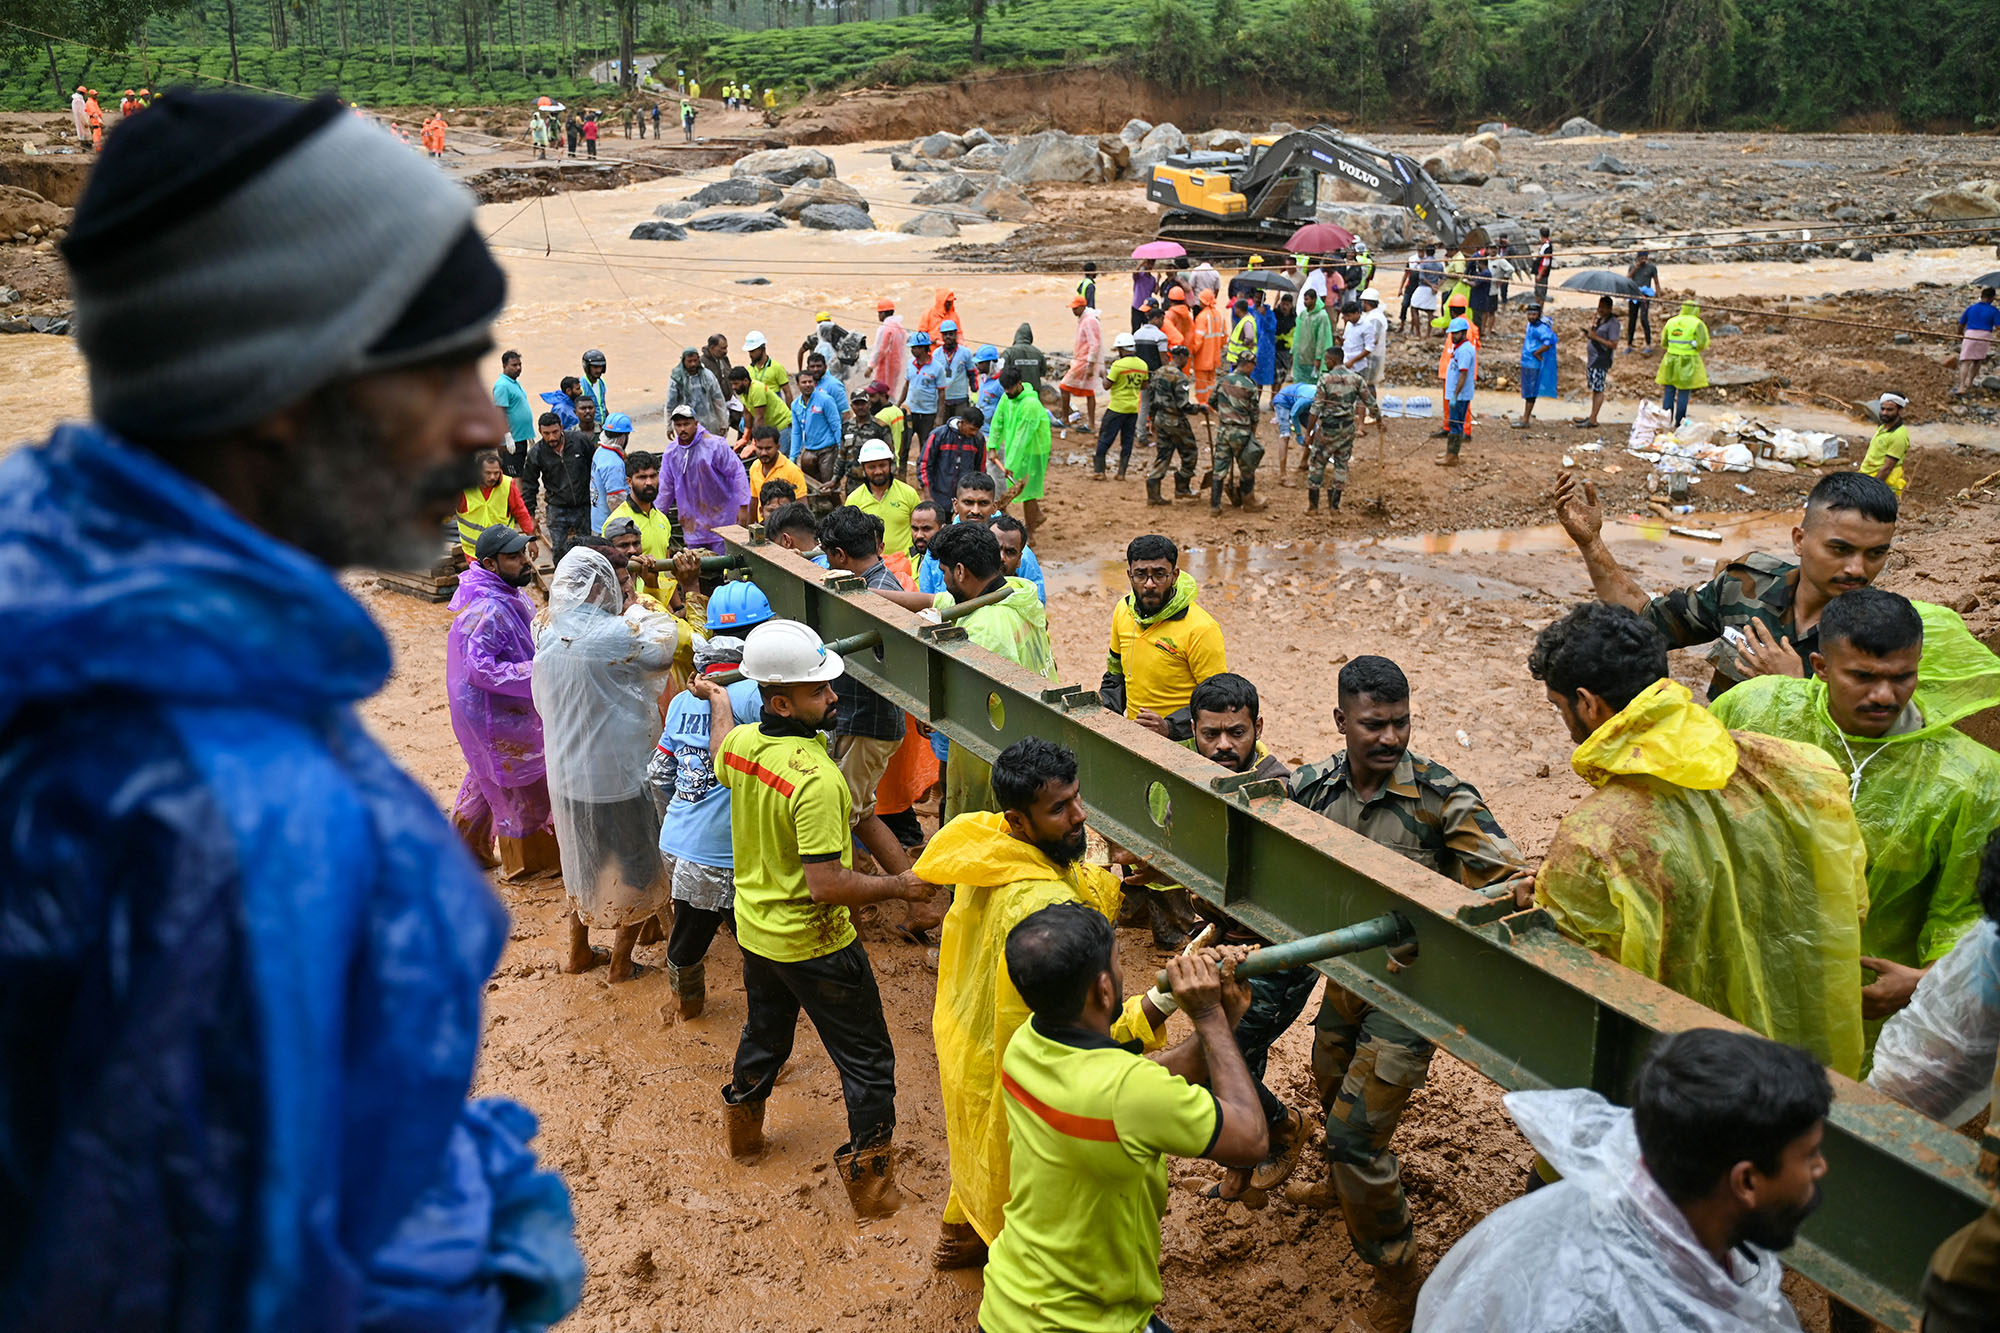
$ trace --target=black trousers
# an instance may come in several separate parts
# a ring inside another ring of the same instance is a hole
[[[1650,324],[1650,301],[1642,300],[1628,302],[1628,314],[1626,340],[1628,347],[1633,345],[1636,332],[1642,328],[1645,334],[1647,345],[1651,345],[1653,336]]]
[[[718,930],[726,924],[733,924],[733,912],[698,908],[687,902],[676,900],[672,906],[672,920],[667,945],[667,959],[676,968],[685,968],[703,960]]]
[[[910,453],[914,451],[921,458],[929,437],[936,425],[938,418],[936,409],[924,413],[909,408],[906,412],[906,429],[901,446],[898,451],[897,466],[899,473],[907,467]]]
[[[850,1137],[843,1149],[867,1149],[888,1138],[894,1128],[894,1055],[875,977],[859,939],[837,952],[801,962],[778,962],[743,949],[743,976],[748,1008],[725,1101],[736,1103],[765,1100],[792,1052],[800,1009],[805,1010],[841,1077]]]
[[[890,814],[877,815],[896,837],[900,845],[906,848],[915,847],[924,840],[921,825],[914,810],[906,810]]]
[[[1098,445],[1094,459],[1094,470],[1100,473],[1105,472],[1110,446],[1115,439],[1120,443],[1120,466],[1128,464],[1133,450],[1138,417],[1136,413],[1115,412],[1108,410],[1100,418]]]
[[[589,524],[590,512],[588,506],[570,507],[545,504],[545,534],[552,547],[552,559],[559,562],[584,536],[590,535]]]

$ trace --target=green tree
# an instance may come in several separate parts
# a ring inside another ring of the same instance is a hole
[[[936,0],[931,9],[931,15],[949,20],[966,21],[972,23],[971,60],[976,64],[983,59],[984,26],[990,13],[1005,12],[1004,0]]]
[[[1137,64],[1140,75],[1173,90],[1187,90],[1201,85],[1210,69],[1209,27],[1186,0],[1150,0],[1140,26],[1141,46]]]
[[[1479,105],[1488,59],[1488,42],[1482,17],[1474,0],[1434,0],[1422,30],[1421,43],[1427,71],[1426,83],[1433,102],[1461,120]]]
[[[40,48],[47,58],[49,73],[59,100],[66,102],[70,91],[58,65],[55,47],[57,41],[78,43],[114,51],[123,50],[140,33],[148,18],[185,9],[190,0],[0,0],[0,55],[15,55]]]
[[[1666,0],[1645,46],[1652,70],[1647,113],[1657,126],[1681,128],[1698,127],[1713,107],[1715,89],[1727,81],[1733,42],[1733,30],[1738,16],[1735,0]]]

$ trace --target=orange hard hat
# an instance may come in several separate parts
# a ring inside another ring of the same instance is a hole
[[[129,89],[124,90],[122,95],[129,98],[135,95],[133,89],[127,88]]]
[[[881,298],[876,304],[877,313],[892,313],[895,309],[895,302],[886,298]]]
[[[1168,290],[1167,296],[1170,301],[1180,301],[1185,302],[1186,296],[1184,289],[1177,285]]]
[[[1081,309],[1087,306],[1088,303],[1083,295],[1079,294],[1072,297],[1070,304],[1071,309]]]

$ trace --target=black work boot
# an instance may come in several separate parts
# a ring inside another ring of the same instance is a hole
[[[1172,503],[1162,497],[1162,479],[1149,477],[1146,481],[1146,486],[1149,506],[1166,506]]]
[[[1246,478],[1238,487],[1238,497],[1242,508],[1248,512],[1262,512],[1270,506],[1268,501],[1254,494],[1255,478]]]
[[[1176,472],[1174,498],[1178,500],[1196,498],[1191,485],[1191,478]]]
[[[1224,484],[1220,478],[1211,479],[1210,487],[1211,515],[1218,518],[1221,513],[1221,502]]]
[[[1319,511],[1320,505],[1320,490],[1312,487],[1308,492],[1308,513],[1315,513]]]
[[[1343,489],[1339,487],[1329,487],[1327,491],[1328,508],[1330,512],[1337,512],[1340,507]]]

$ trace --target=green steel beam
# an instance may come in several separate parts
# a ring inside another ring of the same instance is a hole
[[[1275,942],[1294,941],[1396,911],[1413,923],[1421,951],[1419,963],[1392,975],[1381,951],[1330,959],[1317,968],[1402,1020],[1507,1089],[1587,1086],[1621,1100],[1654,1034],[1698,1027],[1737,1027],[1731,1020],[1559,936],[1544,913],[1484,898],[1285,799],[1274,784],[1248,781],[1100,707],[1093,687],[1057,686],[972,644],[957,625],[932,626],[870,592],[853,576],[834,575],[748,531],[732,527],[721,532],[779,614],[812,624],[827,640],[883,630],[881,646],[849,655],[848,670],[897,704],[988,760],[1017,739],[1040,735],[1077,753],[1093,826]],[[1830,1170],[1824,1200],[1786,1262],[1892,1329],[1918,1328],[1917,1288],[1936,1244],[1988,1206],[1969,1139],[1835,1074],[1836,1099],[1824,1144]]]

